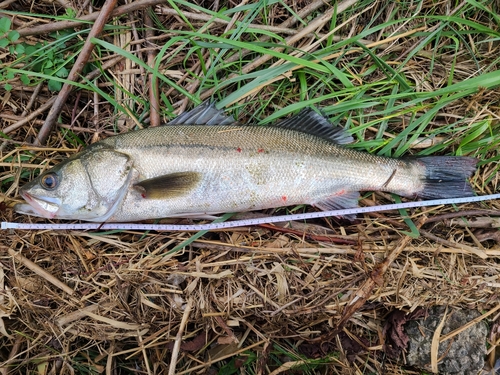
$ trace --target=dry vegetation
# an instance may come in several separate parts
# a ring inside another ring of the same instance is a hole
[[[396,309],[411,312],[437,304],[479,309],[492,328],[489,344],[489,365],[495,360],[499,273],[498,201],[364,215],[353,223],[331,219],[210,232],[174,253],[168,251],[191,237],[194,233],[21,231],[1,231],[0,290],[1,374],[133,374],[250,374],[283,373],[308,374],[417,374],[384,354],[384,322],[388,313]],[[66,99],[57,125],[40,147],[33,144],[62,81],[66,78],[88,35],[88,24],[79,24],[55,31],[65,14],[80,18],[100,9],[101,1],[61,0],[54,2],[0,1],[0,17],[8,17],[21,35],[0,48],[0,124],[5,140],[1,147],[2,221],[45,221],[15,214],[12,209],[19,186],[80,148],[104,137],[164,121],[212,96],[242,122],[259,122],[272,115],[272,120],[310,104],[323,107],[335,122],[346,124],[358,141],[355,147],[384,155],[461,154],[474,155],[483,160],[471,182],[478,194],[492,194],[498,189],[499,103],[498,2],[406,1],[343,1],[336,10],[329,2],[285,1],[266,4],[230,1],[162,2],[149,8],[144,0],[130,1],[139,7],[108,22],[75,90]],[[360,205],[392,203],[390,195],[366,193]],[[367,301],[355,310],[348,308],[356,295]],[[296,49],[271,51],[287,43]],[[155,77],[148,76],[148,64],[158,72]]]

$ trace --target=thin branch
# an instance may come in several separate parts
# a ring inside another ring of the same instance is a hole
[[[484,250],[463,244],[450,241],[439,237],[429,232],[424,230],[420,230],[420,234],[424,237],[441,244],[451,248],[456,248],[461,250],[468,254],[473,254],[477,256],[482,259],[486,259],[488,256]]]
[[[176,373],[176,367],[182,339],[183,334],[189,317],[194,301],[193,297],[189,297],[188,301],[185,307],[184,313],[178,330],[172,351],[171,360],[169,369],[168,374],[173,375]]]
[[[6,0],[0,3],[0,9],[6,8],[11,4],[17,1],[18,0]]]
[[[98,36],[102,31],[118,0],[107,0],[104,4],[99,15],[94,24],[85,42],[81,52],[78,56],[77,59],[68,76],[68,81],[76,81],[82,71],[85,64],[88,60],[94,48],[94,45],[91,41],[91,39]],[[65,82],[57,97],[55,102],[48,115],[34,143],[36,145],[40,145],[44,143],[48,137],[52,128],[57,120],[60,112],[73,86]]]
[[[26,28],[17,29],[21,37],[32,35],[36,35],[47,34],[51,32],[82,26],[82,23],[90,23],[96,20],[100,16],[101,10],[87,15],[83,16],[76,21],[63,21],[50,23],[43,25]],[[126,14],[148,7],[157,5],[166,2],[166,0],[139,0],[126,5],[118,6],[108,17],[117,17]]]
[[[443,221],[454,218],[465,216],[478,216],[482,215],[495,216],[500,216],[500,211],[495,209],[491,210],[486,210],[480,209],[478,210],[467,210],[454,212],[438,215],[432,217],[427,220],[426,224],[429,223]]]
[[[3,129],[2,131],[5,135],[21,127],[35,118],[46,110],[52,106],[56,99],[56,97],[52,97],[35,111],[31,113],[27,116],[23,118],[19,121]]]
[[[224,25],[228,25],[234,23],[233,19],[227,20],[219,18],[215,18],[211,15],[200,13],[186,12],[181,13],[188,19],[193,20],[209,22],[212,22]],[[264,25],[260,24],[252,24],[248,24],[248,28],[252,29],[263,30],[273,32],[277,34],[294,35],[297,33],[297,30],[290,28],[279,26]],[[178,15],[178,11],[174,9],[162,7],[159,9],[159,13],[165,15]],[[295,17],[291,17],[292,19],[296,19]],[[266,36],[268,40],[270,38]],[[310,35],[313,36],[312,32]]]
[[[21,117],[25,117],[31,109],[35,102],[37,97],[41,90],[43,86],[43,82],[39,82],[41,83],[38,83],[33,92],[29,101],[27,105],[24,109],[22,113]]]
[[[289,233],[294,234],[298,236],[304,236],[314,241],[325,242],[330,242],[334,243],[355,245],[357,242],[356,240],[346,239],[336,237],[332,236],[322,235],[318,235],[310,233],[306,233],[302,230],[297,230],[289,228],[286,228],[270,224],[260,224],[259,227],[265,228],[274,231],[285,233]]]
[[[158,77],[153,73],[149,73],[148,78],[150,106],[150,125],[153,127],[161,125],[160,111],[159,94]],[[144,21],[146,28],[146,41],[148,41],[154,37],[154,27],[153,22],[149,14],[150,9],[144,10]],[[147,52],[147,57],[148,65],[152,68],[154,68],[156,56],[156,50],[150,49]]]
[[[61,290],[70,295],[73,295],[75,291],[70,287],[66,284],[55,277],[37,264],[23,256],[21,253],[16,251],[12,249],[7,249],[10,256],[22,264],[33,272]]]

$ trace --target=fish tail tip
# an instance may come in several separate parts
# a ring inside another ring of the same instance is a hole
[[[464,197],[473,196],[474,192],[471,185],[467,179],[475,172],[478,163],[478,159],[472,157],[438,156],[426,157],[418,158],[417,162],[425,167],[424,187],[421,192],[416,194],[418,198],[433,199],[457,198]]]

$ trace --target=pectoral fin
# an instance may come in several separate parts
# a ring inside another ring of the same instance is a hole
[[[197,186],[201,179],[201,174],[197,172],[178,172],[176,173],[168,174],[145,180],[135,184],[134,186],[141,194],[145,199],[166,199],[180,196],[186,194]]]

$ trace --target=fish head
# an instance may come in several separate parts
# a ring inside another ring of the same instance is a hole
[[[96,144],[57,165],[39,176],[21,188],[20,194],[28,204],[17,204],[15,210],[20,213],[49,218],[94,221],[105,221],[115,210],[125,194],[132,175],[132,161],[127,155],[113,150],[102,145]]]

